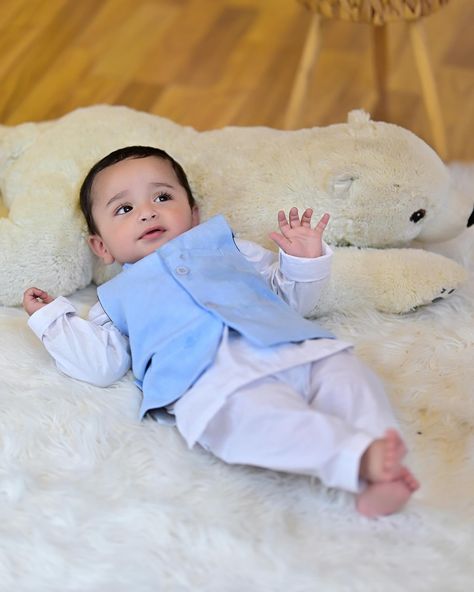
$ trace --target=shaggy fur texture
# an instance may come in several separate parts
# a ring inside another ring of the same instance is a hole
[[[217,213],[226,215],[237,235],[269,245],[268,233],[275,229],[278,209],[313,207],[316,217],[330,211],[331,220],[324,237],[330,244],[340,246],[335,256],[332,279],[319,304],[318,313],[355,310],[369,302],[382,312],[404,312],[450,294],[467,279],[464,269],[448,258],[421,250],[407,248],[415,238],[421,245],[458,236],[465,228],[474,204],[473,194],[465,195],[456,190],[449,170],[429,146],[412,133],[396,125],[373,121],[362,111],[350,112],[347,123],[290,132],[260,127],[236,127],[200,132],[160,117],[123,107],[95,106],[74,111],[57,120],[38,124],[29,123],[12,127],[0,126],[0,191],[8,216],[0,219],[0,304],[18,305],[25,288],[34,284],[46,288],[51,295],[68,294],[89,284],[92,278],[102,282],[108,275],[91,254],[84,239],[84,224],[77,208],[78,189],[87,171],[96,161],[114,149],[132,144],[148,144],[164,148],[183,164],[200,205],[203,219]]]
[[[397,592],[401,590],[421,592],[467,592],[474,583],[472,552],[474,540],[474,400],[473,396],[474,284],[473,278],[452,298],[404,316],[393,316],[365,308],[350,316],[332,313],[321,320],[342,338],[355,341],[358,354],[376,370],[385,381],[411,451],[408,460],[423,486],[402,513],[372,522],[356,515],[351,495],[323,488],[316,480],[236,466],[226,466],[199,449],[188,451],[175,430],[151,421],[137,422],[139,395],[129,376],[109,389],[95,388],[60,375],[36,338],[26,326],[26,313],[16,308],[0,308],[0,590],[7,592],[219,592],[266,591]],[[473,271],[473,230],[467,230],[461,238],[443,248]],[[94,289],[90,287],[73,297],[83,314],[94,299]],[[474,171],[460,168],[456,172],[468,188],[474,185]]]

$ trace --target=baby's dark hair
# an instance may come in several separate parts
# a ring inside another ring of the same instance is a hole
[[[92,234],[99,234],[98,230],[92,215],[92,185],[97,174],[103,170],[126,159],[146,158],[152,156],[166,160],[170,162],[181,186],[185,189],[190,207],[195,207],[195,200],[191,190],[187,176],[181,165],[162,149],[146,146],[129,146],[115,150],[97,162],[90,170],[84,180],[80,189],[80,207],[86,221],[89,233]]]

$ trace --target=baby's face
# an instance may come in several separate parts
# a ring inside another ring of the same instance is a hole
[[[100,235],[93,235],[88,239],[92,250],[107,263],[133,263],[148,255],[173,238],[192,228],[199,223],[198,207],[190,208],[186,191],[180,184],[170,162],[166,160],[151,156],[152,157],[127,159],[109,167],[97,174],[92,186],[92,213]]]

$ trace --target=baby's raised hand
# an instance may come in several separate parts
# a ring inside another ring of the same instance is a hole
[[[48,304],[54,300],[48,293],[40,289],[33,287],[27,289],[24,293],[23,300],[23,306],[25,310],[30,316],[38,310]]]
[[[329,214],[325,213],[315,227],[311,229],[311,220],[313,212],[311,208],[306,209],[300,220],[298,209],[292,206],[289,213],[289,219],[288,221],[283,210],[278,212],[278,223],[281,234],[277,232],[270,233],[270,238],[286,253],[293,256],[307,258],[315,258],[321,256],[323,250],[322,241],[323,234],[329,220]]]

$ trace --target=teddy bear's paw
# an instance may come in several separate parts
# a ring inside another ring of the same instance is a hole
[[[416,305],[411,308],[412,313],[417,310],[421,307],[436,303],[441,302],[447,299],[451,296],[456,292],[456,288],[452,287],[450,288],[444,287],[440,289],[438,294],[430,300],[430,297],[424,298]]]
[[[441,255],[417,249],[371,249],[341,248],[335,250],[333,269],[331,280],[317,308],[319,314],[337,310],[345,312],[356,311],[365,308],[373,308],[386,313],[406,313],[449,297],[467,280],[467,271],[457,263]]]
[[[466,270],[456,262],[441,255],[418,249],[390,249],[386,250],[369,250],[369,255],[374,276],[374,292],[378,295],[374,305],[379,311],[402,313],[413,311],[423,306],[431,305],[452,296],[461,285],[467,280],[468,274]],[[382,268],[386,269],[385,278],[380,278],[377,271],[382,272]]]
[[[416,310],[421,307],[434,304],[445,300],[453,296],[456,292],[468,279],[468,273],[466,269],[454,261],[441,255],[430,252],[419,250],[409,249],[410,255],[410,260],[407,264],[407,279],[413,282],[413,296],[417,300],[410,309]]]
[[[450,289],[446,288],[442,288],[439,295],[435,297],[432,301],[432,303],[436,303],[436,302],[444,300],[456,291],[456,288],[452,288]]]

